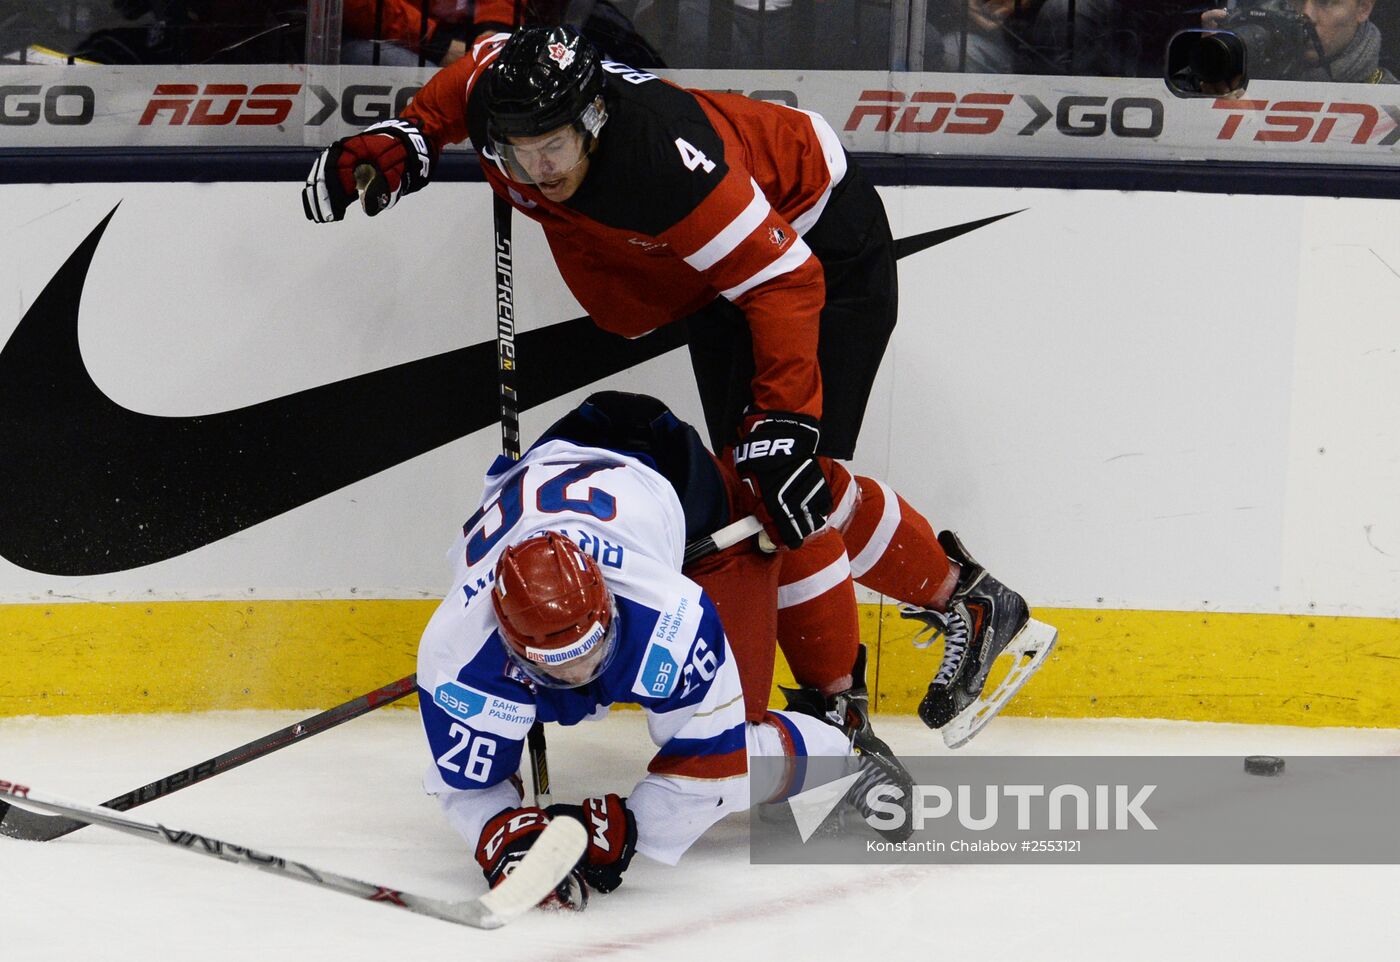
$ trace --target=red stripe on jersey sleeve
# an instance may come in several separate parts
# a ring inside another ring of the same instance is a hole
[[[727,779],[742,776],[748,771],[747,749],[740,749],[729,753],[697,756],[681,755],[656,755],[648,766],[648,772],[656,775],[695,779],[712,780]]]

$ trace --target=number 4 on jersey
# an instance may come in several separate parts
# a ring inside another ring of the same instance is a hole
[[[705,173],[710,173],[714,171],[716,164],[697,148],[684,139],[678,137],[674,142],[687,169],[692,171],[702,167]]]

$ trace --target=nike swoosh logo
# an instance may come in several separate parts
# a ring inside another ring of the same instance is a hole
[[[236,410],[191,417],[164,417],[137,413],[114,402],[94,383],[83,361],[78,340],[79,305],[87,273],[115,206],[66,261],[25,314],[0,355],[0,555],[21,568],[48,575],[89,576],[133,569],[186,554],[498,422],[495,340],[323,385]],[[604,332],[585,316],[516,336],[520,409],[530,409],[684,345],[684,325],[675,323],[634,341]],[[1010,214],[898,240],[900,256],[908,256]]]

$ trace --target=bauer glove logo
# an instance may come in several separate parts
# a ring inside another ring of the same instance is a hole
[[[795,441],[789,437],[778,439],[760,439],[740,444],[736,450],[734,459],[736,464],[752,459],[773,456],[792,456],[795,452]]]

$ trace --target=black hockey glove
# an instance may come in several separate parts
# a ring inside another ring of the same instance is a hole
[[[394,119],[372,125],[359,134],[339,140],[318,157],[309,174],[302,194],[304,213],[308,219],[318,223],[340,221],[359,193],[357,173],[372,175],[364,189],[363,206],[367,215],[372,216],[393,206],[401,196],[421,189],[429,181],[435,161],[431,147],[422,132],[408,120]]]
[[[601,797],[586,798],[582,806],[562,804],[552,805],[546,810],[550,817],[567,816],[579,820],[589,832],[589,842],[584,859],[583,876],[590,887],[605,895],[620,886],[623,874],[629,866],[636,849],[637,829],[635,816],[626,806],[624,799],[614,793]]]
[[[549,823],[550,815],[537,807],[503,809],[484,826],[476,849],[476,858],[490,886],[494,888],[514,870]],[[582,911],[587,905],[587,891],[583,875],[585,857],[538,906],[542,908]]]
[[[741,477],[761,497],[763,509],[759,516],[771,533],[789,548],[795,548],[822,526],[832,509],[832,498],[828,483],[814,456],[821,432],[816,418],[785,412],[762,412],[746,417],[742,439],[733,452],[734,464]]]

